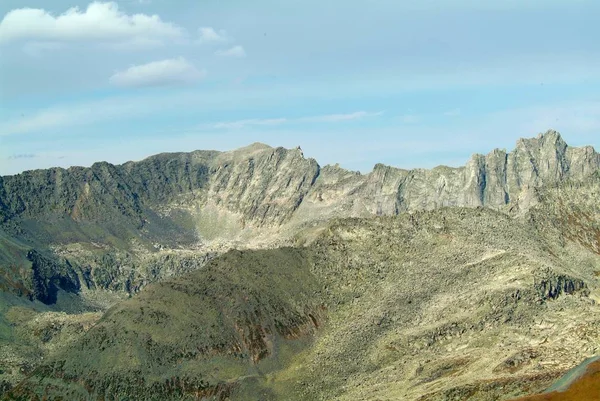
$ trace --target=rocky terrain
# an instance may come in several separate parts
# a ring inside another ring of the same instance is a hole
[[[600,155],[590,147],[570,148],[554,130],[534,138],[519,140],[514,151],[495,150],[487,155],[474,155],[465,167],[403,170],[378,164],[369,175],[348,171],[336,166],[321,166],[297,149],[272,148],[258,143],[233,152],[202,151],[161,155],[117,166],[99,162],[88,168],[38,170],[0,178],[0,384],[6,399],[118,399],[340,400],[503,400],[543,392],[566,371],[600,352],[600,204]]]

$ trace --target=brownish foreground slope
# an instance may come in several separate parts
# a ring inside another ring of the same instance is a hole
[[[584,375],[577,380],[564,392],[554,392],[526,397],[520,398],[513,401],[596,401],[600,400],[600,361],[598,361],[589,365]]]

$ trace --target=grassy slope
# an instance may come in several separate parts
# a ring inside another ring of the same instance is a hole
[[[50,391],[51,396],[82,397],[87,387],[94,394],[110,397],[117,385],[121,395],[127,395],[133,399],[157,399],[193,397],[196,392],[226,394],[240,377],[251,379],[285,364],[291,350],[305,345],[304,337],[312,333],[323,317],[318,298],[319,285],[309,269],[304,252],[292,249],[279,250],[245,252],[233,251],[188,276],[151,285],[137,296],[109,310],[92,329],[52,363],[36,370],[32,379],[14,390],[13,396],[31,397],[30,391]],[[66,380],[57,381],[60,376]]]

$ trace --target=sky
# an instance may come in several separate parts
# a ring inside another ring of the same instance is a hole
[[[600,3],[596,0],[420,0],[321,1],[313,0],[201,0],[126,0],[113,2],[65,0],[1,0],[0,5],[0,175],[55,166],[90,165],[102,159],[117,164],[158,153],[202,149],[228,150],[258,142],[291,148],[301,146],[306,156],[316,158],[321,165],[338,163],[345,168],[367,172],[378,162],[405,168],[464,165],[472,153],[486,153],[495,148],[513,149],[516,140],[555,128],[571,146],[600,145]]]

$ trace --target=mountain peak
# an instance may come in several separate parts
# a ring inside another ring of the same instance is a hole
[[[541,141],[542,146],[546,144],[552,144],[556,148],[564,149],[568,146],[561,136],[561,134],[557,131],[550,129],[544,133],[540,133],[537,138]]]
[[[561,134],[557,131],[552,129],[550,129],[543,133],[539,133],[537,137],[538,139],[551,140],[562,140]]]
[[[568,147],[567,143],[564,141],[561,135],[557,130],[550,129],[545,132],[540,133],[534,138],[521,138],[517,140],[516,148],[519,149],[538,150],[549,147],[557,149],[562,151]]]
[[[251,152],[269,149],[273,149],[271,146],[260,142],[255,142],[251,144],[234,150],[236,152],[242,152],[246,151]]]
[[[271,149],[272,147],[270,145],[260,142],[255,142],[247,146],[250,147],[263,148],[267,148]]]

